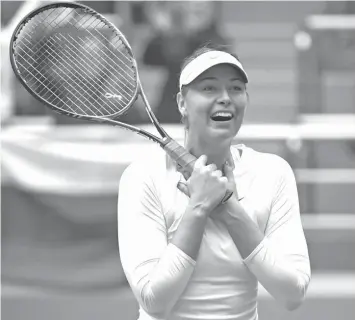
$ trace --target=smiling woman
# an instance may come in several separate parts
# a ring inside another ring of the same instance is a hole
[[[220,170],[229,152],[229,148],[233,139],[240,129],[243,119],[248,100],[246,85],[248,81],[248,77],[241,63],[236,56],[231,54],[226,51],[221,51],[219,47],[209,46],[205,46],[198,50],[190,57],[186,59],[182,67],[180,78],[180,91],[177,95],[177,102],[186,130],[187,147],[195,154],[206,154],[210,162],[216,164]],[[210,146],[208,151],[206,146]],[[205,150],[200,150],[202,146]]]
[[[310,279],[310,266],[307,246],[301,222],[296,184],[292,169],[286,161],[276,155],[258,152],[241,144],[232,146],[232,141],[239,132],[248,103],[247,83],[249,78],[239,59],[222,48],[211,46],[205,46],[186,59],[182,67],[177,103],[186,131],[185,148],[198,158],[191,176],[185,175],[176,164],[160,150],[130,165],[123,174],[120,181],[118,207],[118,236],[122,266],[134,294],[140,306],[140,320],[151,320],[156,319],[175,320],[209,319],[222,320],[231,319],[258,320],[257,306],[258,282],[278,301],[289,310],[297,308],[304,299]],[[221,203],[227,189],[233,191],[233,195],[226,203]]]

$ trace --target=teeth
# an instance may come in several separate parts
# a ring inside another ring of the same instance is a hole
[[[213,120],[218,121],[224,121],[232,119],[233,117],[232,113],[227,111],[221,111],[214,113],[211,117]]]
[[[219,116],[228,117],[232,117],[232,114],[229,112],[218,112],[212,115],[215,116]]]

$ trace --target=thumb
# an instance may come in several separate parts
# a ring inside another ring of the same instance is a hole
[[[236,184],[233,169],[228,163],[224,164],[223,170],[224,174],[227,178],[228,179],[228,183],[230,190],[233,190],[234,194],[236,194],[237,196]]]
[[[182,182],[178,182],[177,187],[177,188],[187,196],[190,197],[190,194],[188,188],[186,184]]]
[[[233,169],[229,164],[225,163],[223,167],[223,171],[225,176],[227,177],[228,181],[234,181],[234,178]]]

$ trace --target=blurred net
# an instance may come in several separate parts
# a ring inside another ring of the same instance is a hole
[[[26,23],[18,33],[14,45],[14,60],[19,74],[30,89],[46,102],[63,112],[70,115],[103,117],[122,113],[135,97],[137,82],[136,71],[133,59],[122,40],[119,34],[98,16],[81,8],[68,8],[56,7],[41,12]]]

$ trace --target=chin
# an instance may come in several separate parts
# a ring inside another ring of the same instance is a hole
[[[211,128],[213,132],[218,134],[227,135],[233,136],[236,135],[240,128],[240,125],[234,122],[230,123],[223,123],[223,122],[219,124],[213,124],[212,122]]]
[[[221,141],[225,140],[229,142],[235,137],[237,133],[236,134],[235,130],[226,129],[222,129],[218,128],[219,129],[213,128],[208,135],[210,138]]]

